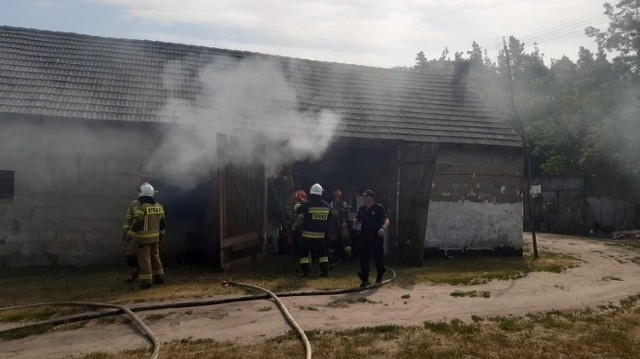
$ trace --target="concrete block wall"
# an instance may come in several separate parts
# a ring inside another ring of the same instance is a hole
[[[500,147],[441,145],[439,149],[432,186],[425,243],[426,248],[438,248],[442,250],[491,250],[495,248],[511,248],[518,249],[522,247],[523,209],[522,199],[523,181],[523,155],[521,149]]]
[[[105,124],[87,124],[81,121],[75,122],[54,120],[42,121],[12,121],[3,119],[3,127],[0,136],[0,169],[15,171],[14,199],[0,199],[0,266],[9,267],[44,265],[84,265],[102,263],[120,263],[124,260],[121,239],[121,228],[127,206],[137,195],[136,188],[140,181],[141,167],[154,145],[148,131],[139,126],[120,128]]]

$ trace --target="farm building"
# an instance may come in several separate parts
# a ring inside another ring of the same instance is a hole
[[[121,228],[124,212],[143,180],[152,180],[168,213],[167,239],[162,245],[163,256],[171,262],[199,255],[220,266],[251,253],[264,252],[272,245],[277,218],[269,203],[278,197],[278,168],[292,163],[295,182],[304,187],[318,181],[329,190],[338,186],[353,199],[363,190],[371,187],[388,210],[392,226],[385,250],[409,262],[419,261],[429,252],[478,250],[521,255],[523,214],[522,195],[523,152],[520,137],[469,89],[462,75],[430,74],[306,60],[196,46],[148,41],[119,39],[0,26],[0,265],[7,267],[35,265],[80,265],[122,261]]]

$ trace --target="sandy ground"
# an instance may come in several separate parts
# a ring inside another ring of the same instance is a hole
[[[626,247],[607,245],[608,240],[592,240],[568,236],[538,235],[539,248],[573,255],[585,261],[581,266],[559,274],[549,273],[533,273],[524,278],[507,281],[493,281],[485,284],[469,286],[437,285],[418,285],[412,288],[385,287],[349,295],[283,298],[292,315],[305,330],[334,330],[386,324],[419,325],[428,320],[432,321],[456,318],[469,321],[472,315],[487,316],[524,314],[532,311],[582,308],[612,302],[640,293],[640,266],[630,260],[640,257],[640,250]],[[162,342],[184,339],[214,338],[219,341],[241,341],[245,343],[283,334],[290,329],[272,301],[261,301],[182,309],[172,309],[154,312],[168,314],[164,319],[146,322]],[[102,325],[93,324],[77,330],[59,331],[0,343],[0,358],[59,358],[97,351],[113,352],[149,346],[148,342],[134,326],[120,324]],[[456,291],[490,291],[490,298],[451,297],[451,292]],[[153,312],[139,313],[143,319]],[[356,300],[365,297],[366,302]],[[344,305],[336,307],[336,301]]]

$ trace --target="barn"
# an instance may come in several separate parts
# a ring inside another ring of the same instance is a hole
[[[282,199],[282,167],[291,166],[295,184],[304,187],[318,181],[328,189],[340,187],[356,206],[360,191],[370,188],[377,192],[377,200],[387,207],[392,224],[385,251],[408,263],[421,263],[425,255],[479,251],[505,255],[522,255],[523,148],[519,136],[468,87],[463,73],[424,73],[300,59],[172,43],[111,38],[2,26],[0,34],[0,267],[43,265],[84,265],[122,261],[121,226],[125,210],[143,179],[153,181],[168,212],[168,236],[161,249],[167,261],[183,261],[196,256],[222,268],[237,260],[271,252],[277,247],[278,201]]]

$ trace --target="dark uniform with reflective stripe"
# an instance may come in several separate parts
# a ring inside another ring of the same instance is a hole
[[[300,260],[301,269],[304,276],[308,275],[310,264],[310,260],[308,256],[310,250],[313,258],[317,257],[321,268],[322,276],[327,276],[328,272],[328,259],[325,239],[328,230],[329,218],[329,204],[320,197],[316,195],[312,195],[309,201],[299,206],[296,212],[302,216],[303,220],[301,237],[302,241]]]
[[[137,242],[137,255],[139,271],[138,277],[142,287],[148,287],[152,282],[160,284],[164,282],[164,273],[162,264],[159,254],[159,242],[163,240],[165,235],[165,218],[164,209],[161,204],[156,202],[150,197],[143,196],[138,199],[141,203],[139,207],[134,208],[133,219],[131,226],[127,232],[127,238]]]

